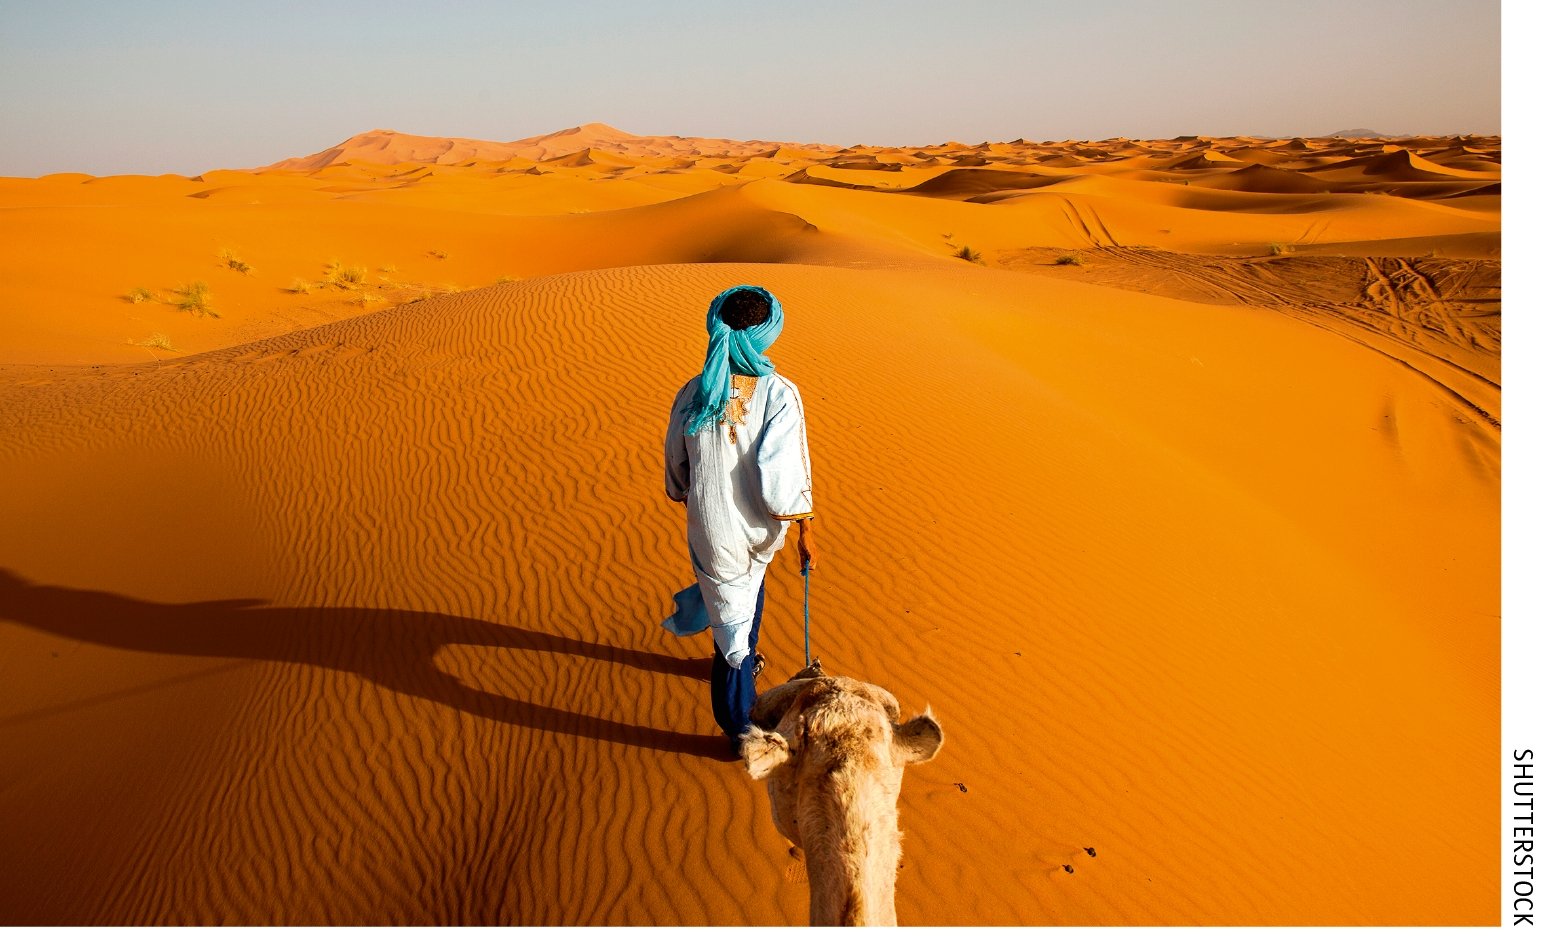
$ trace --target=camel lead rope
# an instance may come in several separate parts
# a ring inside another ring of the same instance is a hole
[[[812,664],[812,658],[810,653],[809,630],[810,617],[809,612],[809,594],[810,576],[809,564],[805,559],[802,570],[804,581],[804,633],[805,667]]]

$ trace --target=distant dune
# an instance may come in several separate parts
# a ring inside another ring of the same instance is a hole
[[[708,153],[747,156],[775,148],[772,153],[801,153],[801,148],[767,142],[667,136],[639,137],[600,123],[590,123],[560,131],[504,143],[457,138],[427,137],[379,129],[354,136],[332,148],[304,157],[283,160],[260,170],[315,170],[330,166],[361,161],[383,164],[421,163],[452,164],[470,162],[492,162],[517,159],[540,162],[593,149],[622,155],[656,157],[680,154],[697,156]]]
[[[1170,141],[1016,141],[892,148],[633,135],[599,123],[503,143],[372,130],[315,154],[280,161],[261,170],[214,170],[195,177],[90,177],[77,174],[0,181],[12,249],[0,261],[14,315],[0,322],[0,361],[71,363],[135,362],[210,349],[499,280],[627,264],[723,261],[955,265],[965,249],[992,267],[1020,267],[1030,252],[1142,246],[1190,254],[1262,257],[1273,250],[1318,254],[1337,244],[1375,255],[1410,254],[1420,238],[1447,258],[1495,259],[1500,209],[1500,143],[1494,138],[1412,138],[1389,141],[1185,137]],[[178,309],[179,288],[205,282],[211,316]],[[328,274],[333,262],[361,277],[342,285]]]
[[[898,914],[904,925],[1497,924],[1500,899],[1501,146],[1498,138],[1264,138],[954,143],[908,148],[638,136],[593,123],[507,143],[375,131],[262,169],[151,177],[0,179],[6,317],[0,325],[0,924],[783,925],[806,920],[806,871],[770,823],[764,789],[728,758],[707,706],[710,641],[676,641],[657,625],[689,575],[681,510],[661,495],[661,436],[672,394],[703,362],[705,304],[729,284],[761,283],[781,297],[788,318],[771,357],[804,390],[824,557],[811,582],[814,650],[830,669],[888,687],[911,712],[930,703],[948,734],[943,753],[904,780]],[[767,688],[802,666],[802,581],[790,549],[772,566],[762,644]]]
[[[1335,131],[1322,136],[1326,138],[1372,139],[1388,139],[1394,135],[1387,135],[1368,128],[1358,128]]]

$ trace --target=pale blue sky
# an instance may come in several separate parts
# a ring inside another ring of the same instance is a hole
[[[1036,0],[748,3],[705,0],[574,0],[540,3],[433,0],[318,3],[141,2],[125,3],[0,0],[0,175],[36,175],[55,171],[193,173],[217,167],[247,167],[317,151],[374,126],[422,134],[510,140],[598,120],[631,132],[850,144],[917,145],[959,140],[1147,138],[1193,134],[1314,135],[1358,126],[1396,133],[1497,133],[1501,131],[1499,5],[1495,0],[1214,0],[1041,2]]]

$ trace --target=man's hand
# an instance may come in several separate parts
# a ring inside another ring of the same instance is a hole
[[[799,532],[798,547],[801,569],[810,571],[816,569],[818,557],[812,517],[798,520]]]

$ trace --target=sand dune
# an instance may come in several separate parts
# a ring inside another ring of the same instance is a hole
[[[1402,148],[1379,156],[1364,156],[1327,165],[1314,172],[1322,178],[1333,179],[1379,176],[1390,181],[1417,181],[1424,182],[1463,178],[1495,178],[1495,173],[1480,174],[1472,171],[1451,169],[1426,159],[1411,151]]]
[[[380,129],[354,136],[333,148],[311,156],[281,161],[266,168],[272,170],[317,170],[339,163],[369,162],[383,164],[414,162],[449,164],[472,160],[502,160],[517,155],[517,147],[464,138],[427,137]]]
[[[1192,181],[1195,186],[1242,191],[1276,193],[1308,193],[1329,192],[1328,187],[1300,173],[1253,164],[1207,180]]]
[[[1495,237],[1500,227],[1500,188],[1495,140],[1445,138],[1393,142],[1184,137],[1173,141],[949,143],[923,148],[832,147],[630,135],[602,124],[504,143],[370,131],[330,149],[257,171],[214,171],[196,176],[90,178],[76,174],[0,181],[1,224],[17,248],[0,259],[16,315],[0,324],[0,361],[75,363],[153,361],[168,350],[144,343],[161,336],[179,353],[203,351],[454,289],[607,265],[714,260],[835,262],[948,260],[966,248],[989,260],[1038,247],[1145,246],[1196,253],[1257,256],[1274,244],[1316,253],[1328,245],[1359,245],[1375,255],[1407,254],[1418,237],[1445,252],[1462,237]],[[800,220],[796,227],[827,239],[821,252],[761,236],[774,252],[706,247],[739,243],[747,216],[682,207],[643,217],[661,221],[676,215],[702,230],[688,242],[641,228],[633,212],[740,185],[755,186],[749,196]],[[294,289],[319,282],[331,262],[366,268],[367,280],[349,294]],[[204,280],[221,320],[191,316],[171,303],[179,287]],[[1213,193],[1363,197],[1295,203],[1217,198]],[[618,212],[619,238],[598,238],[599,226],[574,217]],[[235,278],[222,254],[235,254],[249,269]],[[960,208],[924,205],[920,197],[968,204]]]
[[[1164,164],[1216,152],[1316,153],[1348,142],[1229,139],[945,145],[906,152],[767,144],[742,152],[585,126],[489,163],[439,162],[466,142],[268,171],[175,178],[0,180],[10,305],[0,364],[0,623],[0,921],[15,924],[787,924],[805,919],[805,875],[769,822],[763,790],[727,759],[706,705],[709,641],[676,641],[656,625],[688,575],[680,510],[661,497],[660,431],[672,392],[700,366],[705,302],[729,283],[765,283],[788,309],[774,361],[805,391],[825,556],[813,582],[814,649],[831,669],[889,687],[910,711],[931,703],[949,744],[904,783],[898,909],[903,924],[1487,924],[1498,918],[1500,342],[1497,194],[1453,198],[1313,191],[1287,183],[1289,159],[1177,172]],[[762,645],[775,681],[802,665],[802,582],[791,556],[773,566]],[[196,277],[209,281],[215,317],[122,295],[141,281],[159,294]],[[1461,145],[1442,138],[1394,152],[1428,174],[1416,154]]]
[[[753,155],[772,147],[770,142],[670,136],[640,137],[601,123],[590,123],[556,132],[503,143],[452,137],[428,137],[379,128],[352,137],[333,147],[308,156],[283,160],[264,168],[269,171],[314,171],[338,164],[365,162],[391,164],[415,162],[448,165],[475,162],[489,163],[519,159],[544,162],[592,150],[623,155],[655,157],[715,153],[743,156]],[[777,143],[774,149],[794,154],[820,153],[835,149],[812,144],[803,147]]]

